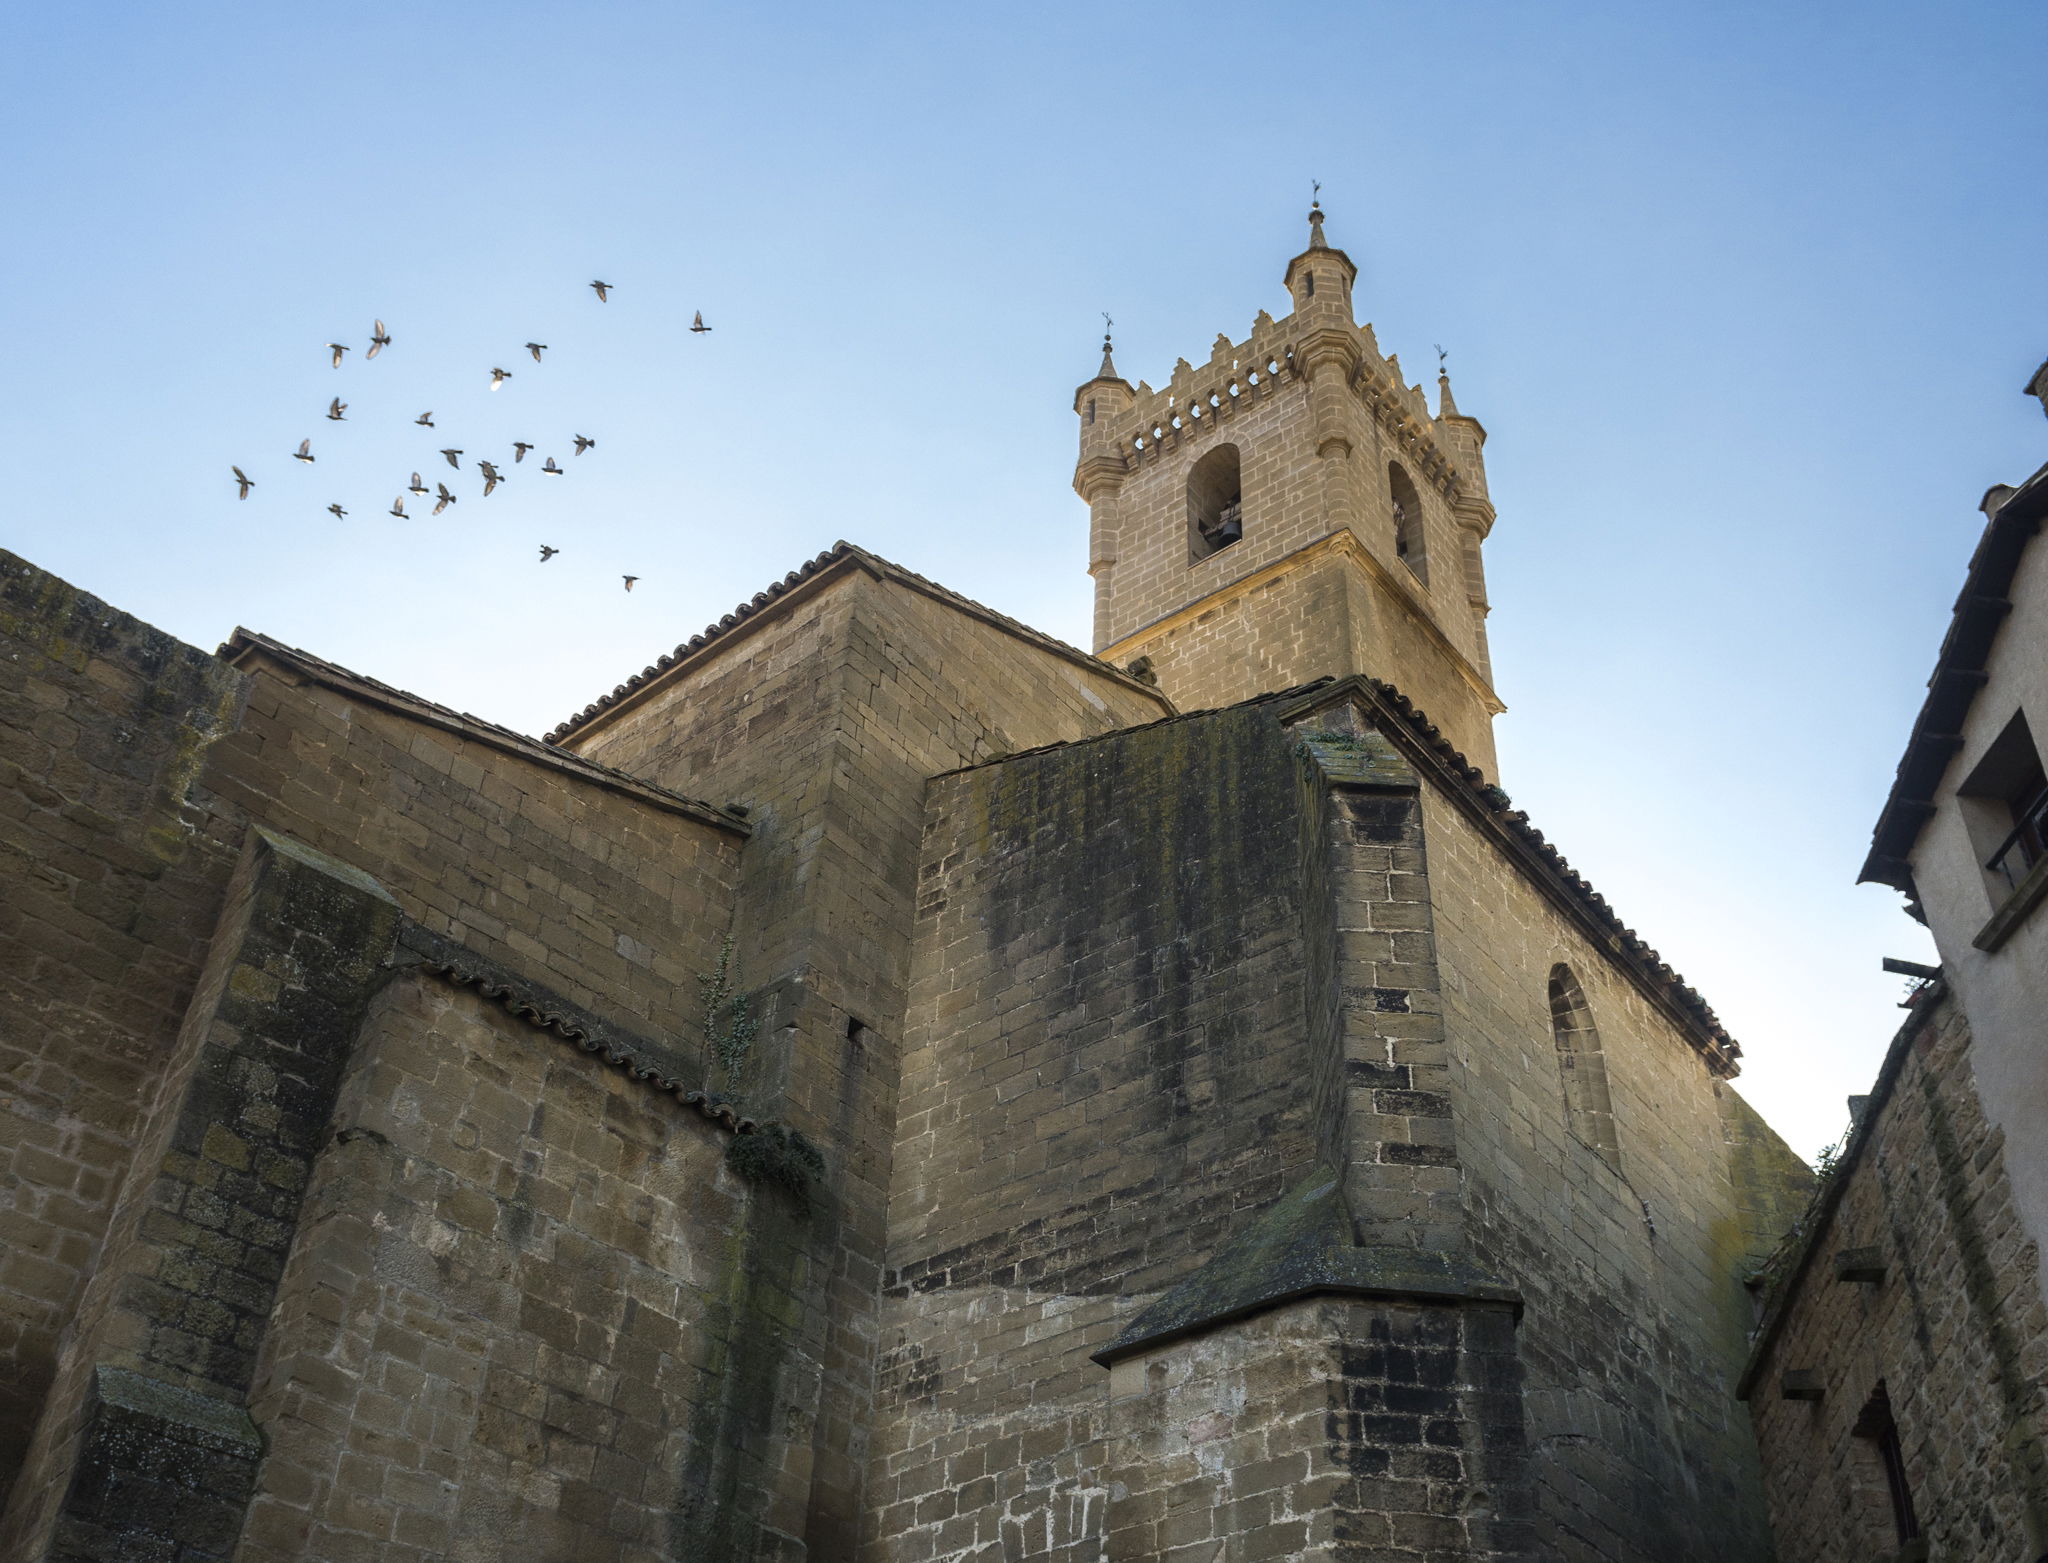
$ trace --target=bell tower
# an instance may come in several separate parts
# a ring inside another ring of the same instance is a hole
[[[1293,309],[1277,321],[1261,310],[1242,342],[1219,334],[1201,366],[1179,359],[1162,391],[1117,374],[1106,335],[1100,372],[1075,393],[1081,440],[1074,487],[1091,508],[1090,572],[1095,582],[1095,652],[1120,666],[1142,659],[1182,710],[1221,705],[1331,675],[1372,674],[1409,696],[1472,762],[1494,775],[1491,718],[1503,708],[1491,685],[1481,548],[1494,520],[1483,471],[1484,428],[1459,411],[1441,372],[1437,413],[1352,311],[1356,264],[1326,241],[1319,201],[1309,213],[1310,242],[1283,273]]]

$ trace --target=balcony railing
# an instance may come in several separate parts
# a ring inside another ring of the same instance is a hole
[[[2048,853],[2048,790],[2044,790],[2026,806],[2014,828],[1986,860],[1986,868],[2001,880],[2008,891],[2015,889],[2037,862]]]

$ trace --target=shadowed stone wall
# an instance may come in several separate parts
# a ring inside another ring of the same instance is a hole
[[[2048,1313],[2036,1283],[2037,1255],[2016,1215],[2004,1160],[2004,1134],[1988,1125],[1978,1095],[1969,1027],[1954,999],[1938,985],[1923,992],[1886,1058],[1867,1111],[1801,1236],[1772,1270],[1770,1308],[1743,1386],[1763,1456],[1765,1488],[1783,1556],[1820,1563],[1859,1563],[1873,1557],[1903,1556],[1869,1408],[1882,1385],[1927,1557],[2033,1560],[2048,1549]]]
[[[0,1524],[0,1552],[39,1557],[47,1540],[91,1556],[137,1515],[208,1557],[231,1545],[251,1476],[250,1384],[340,1075],[356,1047],[353,1021],[387,972],[372,939],[354,978],[323,978],[304,941],[340,950],[339,906],[359,893],[426,937],[452,939],[528,991],[624,1019],[605,1034],[661,1037],[677,1089],[705,1084],[694,977],[712,967],[727,929],[743,823],[628,777],[610,777],[523,740],[249,636],[237,640],[238,669],[170,639],[12,557],[0,558],[0,999],[0,1222],[0,1319],[7,1375],[0,1389],[0,1480],[28,1467]],[[169,1475],[193,1497],[157,1504],[145,1484]],[[182,1440],[188,1453],[150,1473],[145,1457]],[[238,857],[256,878],[230,888]]]

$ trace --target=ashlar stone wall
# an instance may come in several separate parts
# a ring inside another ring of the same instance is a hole
[[[1465,1203],[1475,1256],[1525,1295],[1521,1334],[1539,1534],[1555,1556],[1573,1563],[1654,1557],[1664,1563],[1771,1556],[1754,1450],[1733,1392],[1751,1313],[1741,1277],[1768,1252],[1811,1174],[1747,1109],[1697,1036],[1608,958],[1599,934],[1537,883],[1454,797],[1435,792],[1424,799],[1431,911]],[[1549,1003],[1549,977],[1561,963],[1576,977],[1600,1042],[1618,1152],[1611,1156],[1574,1126]],[[1727,1118],[1744,1126],[1744,1155],[1732,1155]]]
[[[1255,706],[1060,748],[939,779],[931,789],[890,1212],[866,1557],[896,1563],[979,1555],[1073,1563],[1100,1558],[1107,1512],[1108,1374],[1092,1359],[1133,1307],[1189,1273],[1316,1165],[1304,1007],[1298,770],[1270,714]]]
[[[25,1557],[97,1555],[135,1523],[165,1527],[197,1556],[226,1556],[253,1481],[260,1440],[248,1397],[344,1067],[398,927],[560,1013],[677,1090],[703,1083],[694,976],[712,968],[728,929],[744,824],[714,808],[592,766],[252,636],[237,637],[235,666],[186,647],[7,555],[0,558],[0,716],[8,725],[0,809],[9,850],[0,854],[0,1066],[0,1167],[11,1271],[0,1269],[0,1317],[10,1338],[0,1477],[19,1480],[0,1529],[0,1551]],[[134,1460],[176,1447],[173,1464],[146,1470]]]
[[[1358,671],[1396,683],[1437,720],[1455,745],[1490,776],[1496,770],[1490,719],[1502,708],[1482,675],[1442,633],[1421,584],[1402,566],[1390,568],[1358,545],[1349,533],[1337,533],[1202,596],[1190,607],[1166,617],[1107,649],[1105,655],[1120,662],[1149,657],[1166,689],[1185,707],[1196,708]],[[1189,574],[1207,569],[1212,561],[1202,561]]]
[[[700,643],[622,707],[562,737],[564,747],[680,790],[744,803],[753,832],[737,900],[743,974],[764,1024],[752,1077],[737,1083],[751,1110],[789,1119],[824,1147],[830,1169],[827,1218],[810,1253],[807,1338],[795,1358],[818,1380],[816,1413],[792,1437],[790,1502],[803,1516],[792,1534],[815,1557],[848,1558],[871,1498],[861,1496],[871,1429],[884,1225],[897,1125],[899,1065],[926,784],[932,775],[972,761],[1151,721],[1171,709],[1161,696],[1108,667],[844,544]]]
[[[2048,1332],[2035,1249],[2015,1215],[2002,1131],[1989,1125],[1978,1097],[1968,1022],[1950,995],[1937,986],[1923,992],[1889,1052],[1866,1111],[1799,1238],[1772,1269],[1769,1307],[1744,1383],[1781,1556],[1821,1563],[1863,1563],[1870,1558],[1968,1558],[1986,1563],[2032,1563],[2048,1545]],[[1870,1406],[1881,1386],[1889,1406],[1920,1539],[1904,1543],[1895,1524]]]
[[[268,1439],[260,1489],[235,1557],[242,1563],[358,1560],[670,1560],[692,1551],[691,1438],[711,1416],[734,1350],[771,1350],[781,1297],[756,1301],[763,1317],[737,1321],[733,1250],[774,1241],[746,1220],[748,1188],[722,1165],[729,1133],[702,1115],[510,1013],[481,994],[417,969],[380,993],[339,1095],[334,1134],[315,1168],[250,1404]]]
[[[1350,1404],[1346,1378],[1267,1315],[1305,1297],[1361,1298],[1359,1319],[1406,1299],[1424,1337],[1485,1339],[1513,1365],[1439,1383],[1389,1378],[1357,1391],[1364,1465],[1394,1484],[1342,1499],[1306,1557],[1768,1557],[1757,1471],[1731,1393],[1743,1358],[1741,1276],[1805,1169],[1725,1091],[1731,1051],[1648,955],[1624,953],[1588,897],[1388,694],[1354,680],[982,766],[932,784],[891,1202],[867,1558],[1049,1558],[1260,1557],[1330,1496],[1328,1454],[1283,1407]],[[1576,966],[1610,1045],[1621,1167],[1572,1137],[1550,1020],[1548,979],[1561,959]],[[1271,1487],[1244,1488],[1236,1472],[1256,1443],[1300,1456]],[[1143,1410],[1141,1367],[1192,1387]],[[1258,1436],[1197,1454],[1226,1425]]]

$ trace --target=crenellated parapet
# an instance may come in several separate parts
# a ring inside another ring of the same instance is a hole
[[[1166,386],[1156,390],[1142,379],[1120,411],[1097,402],[1098,416],[1106,423],[1082,460],[1092,484],[1115,472],[1129,473],[1220,430],[1308,377],[1312,335],[1325,351],[1334,332],[1326,322],[1310,333],[1295,313],[1278,320],[1262,309],[1242,342],[1219,333],[1208,359],[1199,366],[1178,359]],[[1477,441],[1466,455],[1431,412],[1421,384],[1405,384],[1398,355],[1382,355],[1371,323],[1340,328],[1347,340],[1337,349],[1350,360],[1344,388],[1368,412],[1389,445],[1452,505],[1471,493],[1484,497],[1484,474],[1474,469]],[[1096,381],[1077,392],[1078,410]]]

